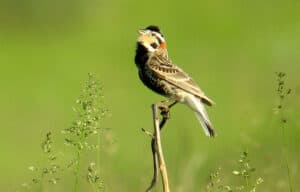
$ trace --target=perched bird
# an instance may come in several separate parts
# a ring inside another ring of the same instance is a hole
[[[204,106],[204,104],[211,106],[214,102],[207,97],[197,84],[193,81],[191,77],[169,59],[166,45],[166,41],[158,26],[148,26],[147,28],[138,30],[139,36],[137,42],[135,61],[141,81],[149,88],[154,91],[169,98],[171,100],[182,103],[190,107],[195,112],[196,116],[203,128],[206,135],[213,137],[215,133]]]

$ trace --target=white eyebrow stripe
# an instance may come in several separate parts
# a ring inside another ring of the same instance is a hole
[[[157,32],[152,32],[154,35],[155,33],[155,35],[158,39],[159,43],[164,42],[165,42],[165,40],[161,34]]]

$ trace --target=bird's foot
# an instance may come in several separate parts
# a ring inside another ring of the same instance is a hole
[[[158,109],[162,112],[160,113],[163,118],[165,119],[169,119],[170,117],[170,113],[169,106],[164,102],[162,102],[158,104]]]

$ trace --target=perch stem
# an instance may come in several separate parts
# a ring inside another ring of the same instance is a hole
[[[160,132],[170,117],[169,111],[171,107],[172,107],[178,102],[176,101],[168,106],[164,104],[168,102],[169,101],[164,101],[166,102],[160,102],[162,103],[152,105],[152,107],[154,122],[156,121],[159,122],[157,111],[157,109],[160,109],[161,111],[162,120],[161,121],[159,124],[159,129],[158,134],[160,134]],[[151,134],[152,139],[151,140],[151,148],[153,160],[153,175],[150,186],[146,189],[146,192],[150,192],[151,190],[155,185],[157,180],[158,174],[158,168],[159,170],[158,163],[159,163],[157,154],[156,140],[156,124],[154,124],[154,131],[153,135]],[[142,129],[145,133],[149,135],[149,132],[143,129]],[[154,107],[156,107],[155,111],[154,112]]]
[[[163,186],[163,190],[164,192],[168,192],[170,191],[169,186],[167,170],[166,165],[164,158],[161,141],[160,132],[160,126],[158,114],[158,105],[153,103],[152,108],[153,113],[154,129],[155,127],[154,132],[156,146],[155,150],[156,149],[157,158],[159,163],[159,167],[162,179]]]

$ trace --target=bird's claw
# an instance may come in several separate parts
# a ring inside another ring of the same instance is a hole
[[[163,103],[160,103],[158,106],[158,107],[161,112],[160,114],[161,114],[164,119],[169,119],[170,117],[170,113],[169,106]]]

